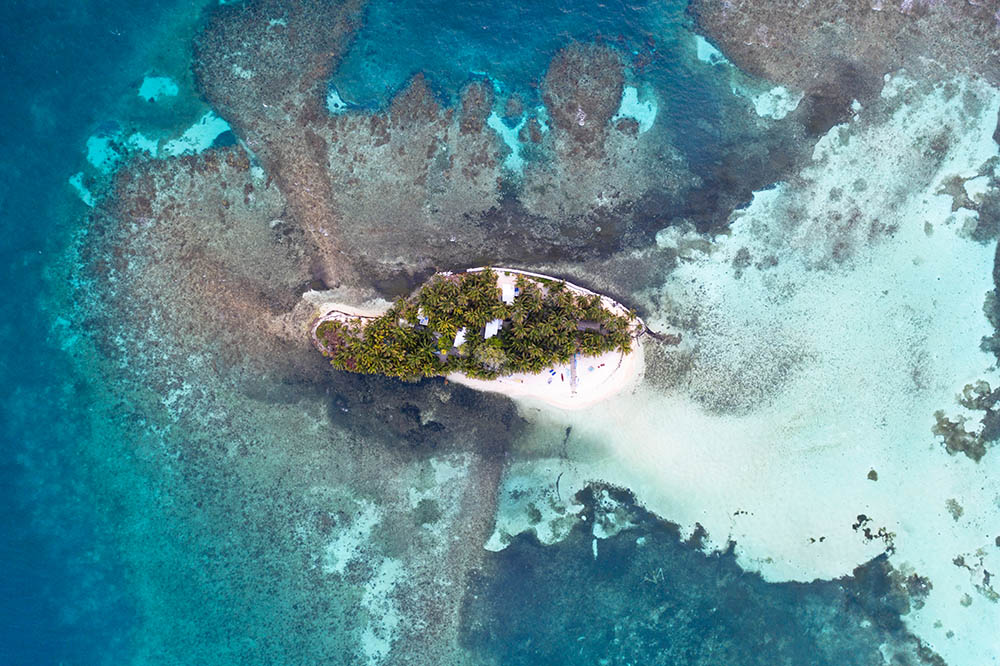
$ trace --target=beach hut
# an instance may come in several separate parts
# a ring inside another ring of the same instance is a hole
[[[495,319],[488,322],[485,327],[484,339],[489,339],[497,335],[503,323],[503,319]]]
[[[501,286],[501,298],[502,302],[508,305],[512,304],[514,301],[516,293],[516,288],[514,284],[504,282]]]

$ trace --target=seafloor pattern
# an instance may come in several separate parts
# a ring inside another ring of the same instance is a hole
[[[74,220],[48,238],[37,315],[46,332],[43,372],[66,380],[7,389],[5,428],[20,471],[49,481],[18,484],[18,501],[39,534],[52,535],[87,514],[86,554],[58,551],[73,573],[57,627],[93,627],[102,644],[60,654],[69,663],[587,664],[998,664],[1000,537],[1000,427],[995,253],[1000,224],[1000,9],[992,2],[582,2],[536,3],[252,0],[167,11],[160,38],[143,47],[130,101],[110,105],[79,142],[86,154],[63,178],[67,197],[48,214]],[[647,340],[645,376],[636,390],[573,416],[435,380],[408,383],[332,371],[309,344],[310,288],[353,302],[405,295],[433,272],[479,265],[517,265],[566,277],[635,307],[663,340]],[[54,421],[63,445],[47,449],[40,434]]]

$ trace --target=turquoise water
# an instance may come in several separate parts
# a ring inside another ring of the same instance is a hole
[[[463,84],[487,75],[505,94],[518,93],[527,107],[541,103],[539,87],[552,56],[569,41],[606,43],[633,57],[635,77],[653,84],[660,99],[660,122],[670,128],[697,173],[705,175],[704,163],[718,159],[718,139],[705,129],[719,121],[720,107],[732,101],[726,82],[692,58],[686,2],[606,2],[566,1],[538,3],[464,2],[459,10],[447,0],[406,3],[376,2],[368,9],[367,20],[355,43],[330,81],[345,101],[367,108],[383,108],[417,71],[423,73],[442,100],[455,100]],[[424,34],[428,25],[434,25],[434,38],[412,38]]]
[[[91,2],[6,4],[0,10],[0,82],[8,93],[0,139],[0,262],[3,278],[0,436],[4,444],[0,595],[0,662],[14,664],[232,663],[308,663],[319,654],[333,663],[356,663],[355,621],[367,584],[357,569],[331,583],[301,534],[349,521],[353,500],[336,497],[329,516],[296,499],[322,484],[324,470],[354,456],[409,470],[439,455],[469,453],[479,442],[462,441],[463,433],[489,434],[501,460],[526,426],[503,400],[457,392],[439,416],[420,412],[438,385],[412,387],[374,379],[316,376],[316,369],[259,379],[252,392],[233,378],[229,390],[275,410],[274,429],[256,429],[265,419],[177,420],[159,398],[178,387],[144,387],[106,337],[120,311],[70,311],[78,292],[75,244],[88,245],[99,224],[66,183],[81,168],[87,137],[109,127],[136,127],[152,118],[122,117],[159,48],[189,54],[189,42],[156,41],[176,24],[194,23],[204,8],[199,2],[126,3]],[[731,552],[707,557],[673,525],[638,509],[623,492],[637,528],[602,543],[602,558],[592,556],[592,542],[581,528],[553,547],[522,535],[471,573],[459,639],[478,664],[771,664],[869,664],[881,642],[908,638],[899,618],[906,603],[890,584],[884,561],[873,561],[842,582],[773,585],[739,569]],[[604,42],[635,59],[635,76],[654,88],[661,101],[659,122],[702,184],[685,204],[691,217],[706,226],[759,185],[764,173],[720,173],[749,130],[717,127],[735,107],[726,78],[692,58],[684,2],[469,2],[382,2],[372,3],[362,29],[331,80],[345,100],[367,111],[382,109],[414,73],[424,72],[442,102],[450,105],[467,82],[485,75],[537,105],[538,84],[554,54],[572,40]],[[281,424],[323,419],[331,421],[343,438],[313,439]],[[380,537],[379,552],[402,558],[408,536]],[[647,229],[661,228],[671,214],[650,210]],[[377,502],[385,488],[372,484],[364,501]],[[437,504],[420,504],[426,515],[444,512]],[[187,396],[203,389],[192,374]],[[224,148],[236,138],[228,132],[214,148]],[[204,398],[214,410],[227,400]],[[190,123],[188,105],[176,123]]]
[[[627,2],[591,3],[587,2],[513,3],[466,2],[459,6],[445,0],[408,3],[375,3],[368,9],[367,20],[351,50],[332,79],[344,99],[357,104],[384,106],[409,78],[420,71],[430,79],[443,97],[452,97],[469,79],[486,75],[537,103],[537,86],[552,56],[570,40],[610,42],[636,54],[642,53],[661,63],[670,58],[672,45],[668,37],[678,23],[683,22],[685,3]],[[434,37],[415,38],[432,25]]]

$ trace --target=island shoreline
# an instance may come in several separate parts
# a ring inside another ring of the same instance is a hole
[[[540,373],[514,373],[489,380],[474,378],[458,372],[452,372],[441,376],[445,379],[476,390],[503,394],[513,399],[537,402],[567,410],[577,410],[592,406],[633,387],[639,382],[644,371],[644,354],[641,340],[647,331],[644,322],[628,308],[611,298],[562,279],[524,270],[502,267],[490,267],[498,276],[498,286],[503,278],[522,276],[543,284],[550,281],[563,283],[568,290],[580,295],[599,297],[604,308],[615,314],[633,317],[632,349],[627,353],[616,351],[594,356],[577,356],[568,363],[554,364]],[[311,320],[309,332],[313,345],[323,353],[324,349],[318,337],[317,330],[322,323],[328,321],[350,322],[359,319],[363,321],[377,319],[392,307],[393,303],[352,305],[332,300],[318,302],[315,307],[320,313]],[[443,277],[483,271],[488,267],[478,267],[458,272],[439,272],[434,275]],[[582,360],[584,368],[578,368]],[[570,385],[566,384],[570,374]]]

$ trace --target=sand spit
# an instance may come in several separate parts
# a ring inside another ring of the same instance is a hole
[[[960,206],[945,183],[996,179],[997,144],[993,141],[1000,91],[982,82],[959,77],[941,84],[919,83],[899,74],[888,79],[877,106],[828,132],[817,144],[812,161],[794,181],[757,193],[750,205],[734,214],[731,234],[683,264],[647,295],[657,322],[686,321],[691,353],[683,381],[662,388],[652,366],[638,395],[615,399],[570,419],[553,411],[532,416],[539,429],[521,444],[532,461],[513,463],[506,477],[550,485],[560,478],[563,498],[596,479],[630,489],[647,509],[682,525],[687,535],[703,526],[708,550],[725,550],[732,541],[740,565],[773,581],[833,579],[884,553],[898,571],[927,578],[931,588],[904,618],[907,627],[950,664],[996,664],[996,643],[990,640],[1000,619],[992,574],[998,567],[997,475],[1000,456],[992,449],[978,462],[949,454],[933,431],[935,410],[964,414],[957,400],[966,385],[981,379],[996,387],[996,359],[979,345],[993,331],[983,312],[983,298],[992,287],[993,246],[976,240],[980,211]],[[517,532],[501,508],[497,535]],[[929,144],[941,146],[931,163],[926,158]]]
[[[477,390],[498,393],[528,403],[536,402],[568,410],[584,409],[634,387],[641,378],[645,367],[642,340],[646,329],[643,321],[637,317],[633,335],[633,349],[627,354],[611,352],[591,357],[580,356],[566,364],[555,364],[537,374],[517,373],[490,380],[472,378],[460,373],[450,373],[446,379]],[[393,305],[386,301],[369,301],[360,305],[352,305],[339,302],[332,292],[313,292],[306,293],[304,299],[313,304],[317,315],[310,324],[310,336],[313,344],[319,347],[316,330],[323,321],[346,321],[373,319],[385,313]],[[519,275],[542,281],[559,279],[537,273],[510,268],[492,268],[498,275],[498,286],[513,285]],[[604,295],[599,295],[604,307],[615,314],[626,315],[630,312],[628,308]],[[565,281],[567,289],[582,296],[596,293]],[[481,272],[486,267],[476,267],[466,272]]]

